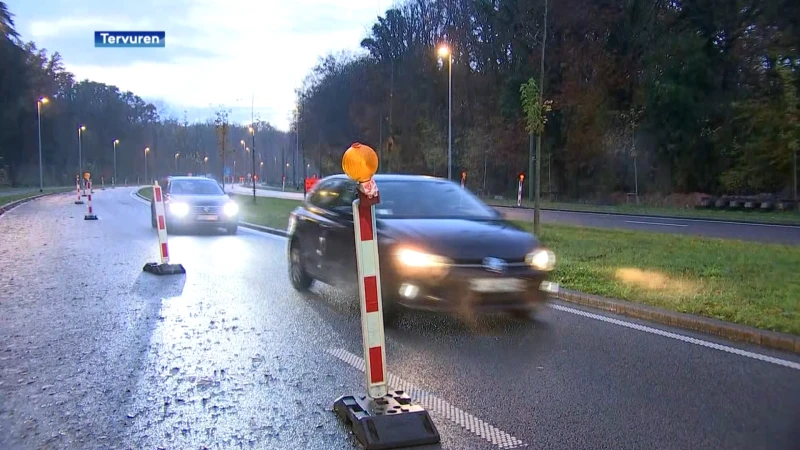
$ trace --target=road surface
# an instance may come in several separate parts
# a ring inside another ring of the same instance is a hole
[[[93,199],[98,221],[84,221],[85,206],[74,205],[70,194],[42,198],[23,205],[0,217],[0,449],[8,450],[48,448],[169,449],[235,448],[352,449],[355,442],[329,408],[338,395],[364,393],[358,311],[351,298],[321,285],[310,295],[297,294],[288,283],[284,239],[241,228],[239,234],[170,235],[171,260],[186,266],[186,276],[157,277],[141,272],[144,263],[157,260],[157,243],[146,204],[132,197],[133,188],[96,191]],[[619,317],[555,302],[530,324],[493,319],[472,329],[446,317],[417,313],[405,313],[399,324],[387,329],[387,359],[393,382],[415,389],[416,397],[428,407],[441,434],[443,449],[527,448],[532,449],[742,449],[796,450],[800,435],[800,358]]]
[[[664,233],[673,233],[778,244],[791,245],[800,245],[800,225],[763,224],[717,221],[697,219],[583,212],[541,210],[541,223],[553,223],[605,228],[612,228]],[[533,221],[533,210],[509,207],[494,207],[510,220]],[[303,200],[303,193],[257,189],[257,196]],[[232,188],[233,193],[251,195],[253,190],[237,185]]]

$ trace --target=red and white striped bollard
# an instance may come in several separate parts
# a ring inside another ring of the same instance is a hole
[[[379,398],[387,395],[385,341],[379,263],[374,205],[380,202],[377,185],[371,178],[368,182],[358,184],[359,198],[353,202],[353,209],[356,243],[356,254],[361,302],[362,336],[366,369],[367,392],[371,398]]]
[[[522,194],[523,190],[524,175],[520,175],[519,178],[518,188],[517,207],[521,207]]]
[[[180,264],[170,264],[167,233],[165,209],[163,194],[161,186],[156,182],[153,186],[153,200],[155,208],[156,224],[159,245],[160,263],[146,263],[142,270],[158,275],[184,274],[186,269]]]
[[[86,214],[84,219],[87,220],[96,220],[98,219],[96,215],[94,214],[92,204],[92,199],[91,180],[87,180],[87,183],[89,191],[87,198],[87,203],[88,209],[87,214]]]
[[[378,187],[373,178],[378,166],[377,154],[368,146],[355,143],[344,154],[342,165],[344,170],[350,178],[358,182],[358,198],[352,203],[357,268],[359,287],[365,374],[368,396],[343,396],[334,401],[334,411],[342,417],[365,448],[396,448],[439,443],[441,438],[428,412],[421,406],[414,403],[408,393],[401,391],[389,391],[387,383],[386,357],[378,246],[375,212],[375,205],[380,203]]]
[[[77,198],[75,202],[73,203],[78,204],[82,204],[85,202],[83,202],[81,197],[80,182],[80,177],[76,175],[76,186]]]

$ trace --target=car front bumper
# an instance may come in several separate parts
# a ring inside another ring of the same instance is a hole
[[[535,310],[547,301],[550,296],[558,292],[558,284],[549,281],[547,272],[536,271],[528,267],[509,268],[506,273],[497,274],[478,267],[466,267],[452,266],[444,276],[433,276],[429,274],[405,274],[401,271],[394,270],[382,280],[383,292],[389,296],[389,300],[410,308],[442,312],[491,313],[531,310]]]

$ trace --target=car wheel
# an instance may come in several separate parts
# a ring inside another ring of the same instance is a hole
[[[238,224],[233,224],[235,225],[228,225],[226,228],[227,233],[232,235],[237,233],[238,228]]]
[[[313,280],[306,271],[301,249],[297,241],[293,241],[290,248],[289,269],[290,280],[294,288],[299,291],[306,291],[311,287]]]

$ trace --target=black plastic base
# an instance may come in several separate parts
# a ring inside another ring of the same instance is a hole
[[[143,267],[143,271],[153,274],[158,275],[164,275],[185,274],[186,272],[184,267],[180,264],[168,264],[152,263],[148,263]]]
[[[378,399],[371,399],[366,397],[346,396],[341,397],[334,402],[334,410],[338,416],[348,423],[356,437],[366,450],[390,449],[439,443],[441,438],[428,412],[418,404],[412,403],[411,398],[402,391],[391,391],[385,396]]]
[[[96,215],[92,214],[88,214],[83,218],[86,220],[98,220],[98,218]]]
[[[75,204],[84,204],[84,202],[80,200],[78,200],[73,203]]]

